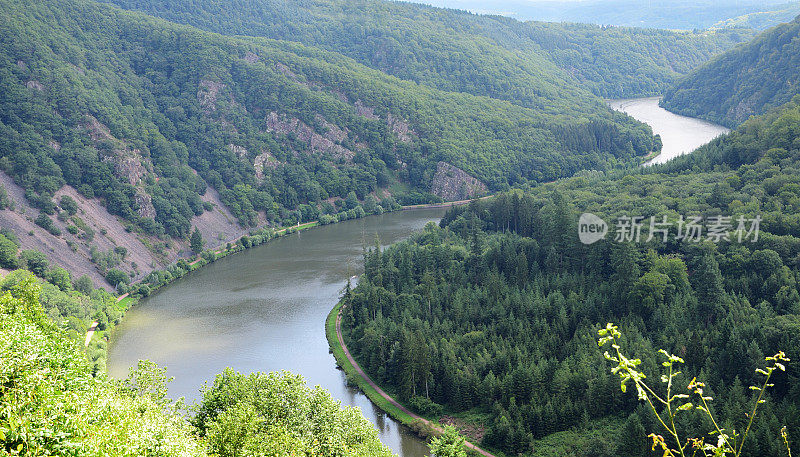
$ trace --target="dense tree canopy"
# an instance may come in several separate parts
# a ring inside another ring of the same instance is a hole
[[[219,456],[255,455],[304,455],[326,457],[388,457],[392,455],[389,449],[379,442],[376,428],[360,414],[360,410],[353,407],[341,408],[340,403],[332,399],[329,393],[319,387],[309,388],[301,377],[287,372],[244,375],[229,369],[215,378],[213,385],[205,390],[198,412],[193,421],[200,435],[206,438],[211,454]]]
[[[724,402],[714,406],[726,427],[743,430],[743,414],[765,354],[800,348],[800,296],[797,292],[800,252],[798,181],[800,174],[800,98],[777,112],[749,121],[738,130],[683,159],[623,176],[583,176],[451,209],[438,227],[432,224],[412,239],[381,252],[377,247],[365,255],[365,275],[345,298],[346,342],[368,373],[425,415],[446,412],[479,420],[487,429],[482,443],[508,453],[538,455],[540,445],[552,452],[552,434],[576,428],[592,440],[593,455],[646,456],[646,432],[658,430],[653,416],[637,404],[635,397],[622,395],[592,337],[607,321],[622,322],[629,352],[643,359],[642,372],[658,373],[658,347],[685,358],[684,385],[695,375],[704,380]],[[753,434],[758,438],[745,445],[745,456],[774,456],[783,451],[777,424],[788,424],[792,442],[799,440],[800,371],[794,362],[778,377]],[[703,218],[702,242],[677,239],[677,225],[672,223],[666,243],[658,233],[648,242],[649,222],[645,222],[640,243],[614,242],[614,235],[589,246],[578,241],[578,213],[599,214],[614,229],[623,216],[677,220],[682,216]],[[716,216],[761,218],[759,238],[708,239]],[[711,430],[705,418],[686,414],[679,425],[686,430]],[[603,429],[599,439],[589,431]]]

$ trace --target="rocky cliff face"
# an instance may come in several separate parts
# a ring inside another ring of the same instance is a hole
[[[440,197],[446,201],[455,201],[475,198],[487,193],[488,189],[486,185],[477,179],[471,176],[464,171],[446,162],[438,162],[437,169],[432,181],[431,189],[431,193]]]
[[[347,133],[318,115],[317,121],[327,130],[324,134],[317,133],[314,129],[297,118],[281,115],[276,112],[270,112],[266,119],[266,130],[271,133],[286,134],[294,134],[297,139],[307,145],[307,152],[314,154],[328,154],[335,158],[350,161],[355,156],[354,152],[336,143],[343,140],[347,137]]]
[[[85,118],[84,127],[89,137],[97,143],[104,141],[110,142],[113,146],[111,150],[103,153],[102,161],[112,163],[116,175],[125,180],[136,189],[135,201],[138,206],[137,213],[140,217],[153,218],[157,215],[152,204],[152,198],[144,189],[144,178],[153,171],[153,166],[149,158],[144,157],[139,149],[128,147],[125,142],[114,137],[108,128],[92,116],[87,114]],[[50,145],[55,149],[56,145]]]

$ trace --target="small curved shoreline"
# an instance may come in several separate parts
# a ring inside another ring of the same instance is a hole
[[[186,274],[193,272],[206,265],[227,256],[248,250],[252,247],[227,249],[224,246],[213,251],[215,258],[211,261],[205,261],[199,256],[194,260],[187,263],[190,269]],[[293,233],[310,229],[316,227],[323,226],[316,220],[289,227],[284,227],[275,231],[273,237],[267,241],[284,236],[288,233]],[[451,206],[457,206],[467,204],[472,200],[461,200],[461,201],[402,206],[398,211],[434,208],[443,208]],[[123,312],[123,320],[124,314],[130,306],[134,306],[138,298],[131,297],[128,292],[116,298],[117,304],[127,297],[131,302],[125,308]],[[92,340],[92,336],[96,332],[89,328],[86,335],[85,344],[87,348]],[[229,243],[235,246],[242,246],[237,242],[242,238],[250,235],[246,234],[241,237],[230,241]],[[154,289],[153,292],[184,276],[179,277],[174,277],[168,282]],[[482,200],[490,196],[481,197]]]
[[[339,366],[343,368],[349,380],[353,378],[358,386],[376,406],[392,417],[410,428],[422,436],[426,436],[443,433],[443,428],[437,424],[412,412],[383,390],[366,374],[351,354],[344,341],[341,328],[342,310],[344,306],[339,301],[330,312],[326,321],[326,334],[331,350]],[[464,446],[469,450],[486,457],[497,457],[469,441],[465,441]]]
[[[202,257],[198,255],[197,258],[187,263],[191,268],[190,273],[206,265],[223,257],[247,250],[256,245],[245,248],[235,248],[229,250],[223,247],[212,251],[217,257],[212,261],[204,263]],[[318,220],[316,220],[289,227],[285,227],[275,230],[273,237],[267,241],[284,236],[288,233],[293,233],[323,226]],[[413,205],[406,205],[395,211],[424,209],[445,208],[452,206],[458,206],[467,204],[473,200],[462,200],[458,201]],[[241,237],[230,241],[228,243],[236,246],[240,239],[250,235],[246,234]],[[118,302],[130,295],[127,293],[117,297]],[[491,194],[477,199],[482,200],[491,197]],[[170,283],[166,283],[159,287],[164,287]],[[365,217],[375,216],[370,214]],[[178,259],[182,261],[187,259]]]

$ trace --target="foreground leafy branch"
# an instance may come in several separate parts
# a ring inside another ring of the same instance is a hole
[[[610,343],[613,352],[605,351],[604,355],[606,359],[617,364],[611,371],[620,377],[622,391],[626,393],[629,382],[633,382],[639,399],[647,403],[669,436],[665,439],[662,435],[650,434],[654,451],[657,447],[663,451],[663,457],[692,456],[700,455],[710,457],[741,456],[744,444],[750,431],[760,405],[765,402],[764,395],[767,389],[775,385],[769,382],[775,370],[785,371],[785,363],[791,360],[781,351],[770,357],[765,358],[767,365],[764,369],[759,368],[755,371],[765,378],[761,385],[749,386],[751,390],[759,393],[749,414],[747,426],[742,434],[733,429],[729,431],[721,427],[711,411],[709,404],[713,398],[704,394],[705,384],[693,378],[686,388],[694,395],[674,393],[674,380],[682,372],[677,370],[677,364],[684,364],[683,359],[662,349],[658,351],[667,359],[661,364],[668,372],[660,377],[666,388],[666,395],[660,396],[644,381],[648,377],[637,368],[642,364],[641,360],[628,357],[622,353],[618,340],[623,336],[616,326],[609,322],[605,328],[598,330],[599,339],[598,344],[601,348]],[[716,444],[707,442],[704,438],[682,438],[675,423],[678,413],[694,410],[702,411],[710,420],[715,429],[708,435],[717,437]],[[780,433],[790,457],[792,457],[785,425]],[[662,417],[659,408],[666,412],[666,419]]]

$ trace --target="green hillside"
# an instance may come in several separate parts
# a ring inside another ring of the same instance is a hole
[[[440,160],[457,166],[497,190],[518,182],[552,180],[588,168],[604,168],[647,154],[655,145],[649,128],[609,109],[587,94],[538,97],[547,109],[532,109],[485,97],[438,90],[385,75],[339,55],[288,42],[224,37],[85,0],[61,2],[3,2],[2,85],[6,88],[0,109],[0,166],[30,193],[28,197],[47,213],[53,213],[52,196],[65,182],[87,196],[103,197],[110,212],[123,217],[149,234],[187,237],[191,218],[208,210],[199,198],[209,184],[220,192],[222,201],[244,226],[254,225],[259,217],[281,221],[291,217],[301,204],[346,197],[351,191],[360,199],[397,181],[426,193]]]
[[[800,64],[800,16],[793,21],[771,28],[750,42],[726,52],[693,71],[665,93],[663,106],[671,111],[690,116],[700,117],[729,126],[736,126],[752,115],[762,114],[770,108],[779,106],[787,102],[800,91],[800,84],[797,69]]]
[[[792,0],[741,0],[729,1],[707,0],[650,0],[646,2],[639,0],[583,0],[579,1],[535,0],[422,0],[418,2],[440,7],[455,8],[489,14],[505,15],[523,21],[576,22],[607,25],[678,30],[693,30],[720,27],[750,27],[759,31],[790,20],[800,12],[800,4]]]
[[[746,388],[760,382],[756,369],[764,366],[764,358],[784,349],[794,361],[773,379],[774,383],[741,454],[754,457],[786,455],[779,429],[786,424],[791,444],[800,441],[800,370],[797,365],[800,329],[800,296],[797,291],[800,251],[800,96],[783,108],[747,122],[737,130],[682,159],[623,176],[577,177],[452,209],[438,227],[431,225],[410,241],[365,255],[365,274],[345,301],[344,327],[349,348],[371,376],[420,413],[436,418],[446,413],[483,430],[482,443],[511,455],[575,455],[648,456],[649,433],[663,433],[657,418],[630,393],[625,395],[593,338],[608,321],[622,323],[625,351],[642,360],[641,368],[659,387],[660,347],[685,359],[676,389],[683,391],[693,376],[706,383],[722,428],[743,431],[755,397]],[[587,246],[578,240],[578,215],[586,211],[603,217],[610,227],[606,240]],[[679,415],[678,428],[683,437],[701,437],[714,427],[700,412]],[[642,216],[641,242],[615,242],[618,217]],[[702,216],[702,240],[678,239],[678,218]],[[762,217],[758,237],[737,237],[738,218]],[[671,221],[667,243],[659,232],[649,239],[650,216]],[[727,240],[710,236],[716,216],[731,217]]]
[[[219,33],[258,36],[295,41],[344,54],[366,65],[401,78],[445,90],[490,96],[540,110],[562,107],[549,101],[578,96],[583,92],[576,83],[600,96],[617,98],[659,94],[680,75],[714,55],[750,37],[748,30],[724,30],[695,33],[581,25],[522,22],[498,16],[483,16],[403,2],[368,0],[285,2],[270,0],[178,0],[106,0],[125,8],[139,10],[176,22],[188,24]]]
[[[789,2],[791,3],[780,4],[773,7],[769,7],[762,11],[756,11],[745,14],[720,21],[712,26],[715,28],[729,28],[733,27],[744,28],[751,28],[757,30],[763,30],[782,23],[790,22],[800,14],[800,2]]]

